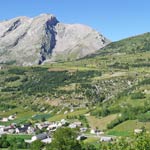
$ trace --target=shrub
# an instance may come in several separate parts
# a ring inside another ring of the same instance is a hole
[[[132,99],[141,99],[145,98],[145,94],[141,92],[135,92],[137,93],[132,93],[131,96]]]
[[[148,113],[143,113],[145,114],[141,114],[137,117],[140,122],[149,122],[150,120],[150,114]]]
[[[19,80],[21,78],[18,76],[13,76],[11,77],[7,78],[6,77],[5,82],[13,82]]]

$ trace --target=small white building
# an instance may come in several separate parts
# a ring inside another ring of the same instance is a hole
[[[31,138],[31,140],[25,140],[26,143],[31,143],[37,140],[41,140],[41,142],[46,143],[50,143],[51,141],[51,139],[47,133],[42,133],[37,135],[36,135]]]
[[[16,134],[19,134],[20,132],[18,128],[16,128],[15,131]]]
[[[92,134],[96,134],[94,129],[91,129],[90,133]]]
[[[13,115],[11,115],[7,118],[10,120],[14,120],[15,118],[15,116]]]
[[[100,130],[99,135],[104,135],[104,133],[105,132],[101,131]]]
[[[15,129],[10,129],[9,128],[8,133],[12,134],[15,133]]]
[[[79,135],[77,138],[77,140],[84,140],[88,138],[84,135]]]
[[[100,141],[103,142],[109,142],[113,141],[113,138],[111,137],[106,136],[102,136],[101,138],[100,136]]]
[[[29,134],[33,134],[35,131],[35,129],[34,128],[29,126],[27,130],[28,135]]]
[[[67,114],[68,112],[69,111],[65,111],[64,114]]]
[[[74,122],[74,123],[77,127],[81,127],[82,125],[82,124],[79,120],[78,122]]]
[[[47,133],[43,133],[33,136],[31,140],[33,141],[38,140],[43,140],[49,137]]]
[[[58,124],[54,123],[50,125],[47,127],[47,130],[55,131],[58,127]]]
[[[4,131],[5,126],[0,125],[0,134],[5,132]]]
[[[44,143],[47,144],[48,144],[52,142],[52,138],[48,138],[50,137],[47,138],[43,140],[40,141]]]
[[[134,134],[139,134],[143,132],[143,130],[141,129],[134,129]]]
[[[8,122],[10,120],[7,118],[2,118],[2,120],[0,121],[4,122]]]
[[[64,124],[68,123],[68,121],[64,119],[60,119],[62,120],[60,121],[62,125],[66,125]]]
[[[75,128],[83,126],[82,125],[82,123],[78,121],[79,122],[74,122],[69,125],[70,128]]]
[[[81,128],[80,127],[80,132],[86,132],[87,130],[87,128],[85,127]]]
[[[70,128],[72,129],[78,127],[74,124],[70,124],[69,127]]]

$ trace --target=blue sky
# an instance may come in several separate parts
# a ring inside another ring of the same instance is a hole
[[[18,16],[27,16],[31,17],[36,16],[42,13],[48,13],[53,14],[57,17],[60,22],[69,23],[80,23],[88,25],[97,30],[103,34],[108,38],[113,41],[120,40],[120,39],[150,31],[150,0],[0,0],[0,20],[9,19]]]

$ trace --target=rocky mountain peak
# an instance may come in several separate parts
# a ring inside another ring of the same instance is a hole
[[[41,64],[45,61],[62,61],[71,60],[83,57],[91,53],[95,52],[109,43],[110,41],[108,40],[102,35],[96,31],[89,27],[81,24],[68,24],[60,23],[54,15],[48,14],[42,14],[33,18],[29,18],[24,16],[15,18],[7,21],[0,22],[0,63],[11,63],[9,62],[15,63],[19,65],[30,65]]]

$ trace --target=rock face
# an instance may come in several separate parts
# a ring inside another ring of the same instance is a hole
[[[48,14],[43,14],[34,18],[22,17],[15,18],[7,21],[0,22],[0,63],[14,63],[20,65],[34,65],[43,63],[45,61],[63,61],[76,59],[81,58],[87,55],[95,52],[109,43],[110,41],[108,40],[96,31],[89,27],[84,25],[78,24],[65,24],[61,23],[57,20],[55,16]]]

